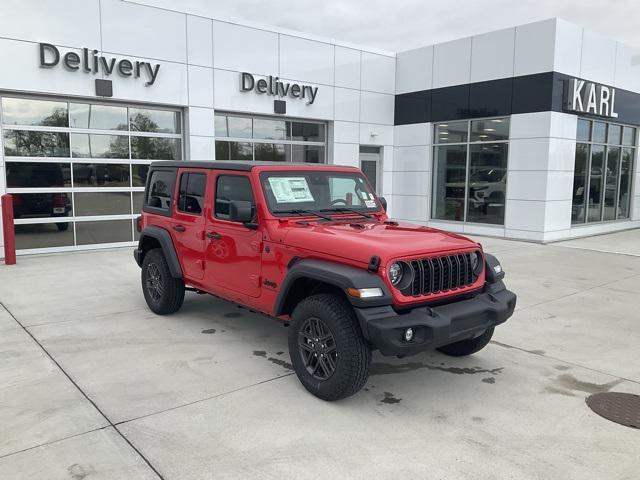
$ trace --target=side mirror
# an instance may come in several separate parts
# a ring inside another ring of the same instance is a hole
[[[379,199],[379,201],[383,208],[386,213],[387,210],[387,202],[385,198],[381,196],[377,198]]]
[[[240,223],[247,224],[252,221],[253,217],[252,207],[249,201],[238,200],[234,200],[229,202],[229,220]]]

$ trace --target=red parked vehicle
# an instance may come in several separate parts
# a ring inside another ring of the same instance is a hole
[[[503,283],[504,272],[496,258],[482,251],[481,245],[461,235],[388,219],[384,197],[377,197],[359,169],[332,165],[250,162],[187,162],[153,162],[148,174],[142,216],[137,220],[141,238],[133,256],[142,270],[142,289],[149,308],[157,314],[175,313],[182,305],[186,289],[209,293],[290,323],[288,337],[290,360],[302,384],[313,394],[325,400],[337,400],[354,394],[366,384],[372,349],[379,349],[383,355],[403,356],[434,348],[450,356],[472,355],[487,345],[496,326],[513,314],[517,298]]]

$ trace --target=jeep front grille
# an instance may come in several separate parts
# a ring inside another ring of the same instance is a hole
[[[412,284],[405,289],[402,293],[406,295],[418,296],[425,295],[468,287],[474,283],[477,278],[472,269],[471,264],[471,253],[464,253],[421,259],[415,259],[408,262],[414,270],[414,278]]]

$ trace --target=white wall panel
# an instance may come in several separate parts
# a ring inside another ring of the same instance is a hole
[[[428,219],[428,197],[415,195],[400,195],[394,194],[393,199],[394,197],[393,217],[396,218],[411,221],[426,223]]]
[[[189,131],[191,135],[206,136],[214,136],[214,110],[209,108],[193,107],[189,107],[188,113],[189,121]]]
[[[239,88],[239,73],[232,71],[214,69],[214,108],[217,110],[228,110],[241,112],[269,114],[273,114],[273,97],[265,95],[259,95],[254,92],[241,92]]]
[[[576,25],[565,21],[561,19],[556,19],[556,33],[554,63],[554,70],[569,75],[579,77],[580,75],[582,40],[583,29]]]
[[[338,165],[353,166],[359,167],[359,147],[357,144],[353,144],[333,143],[333,158],[329,160],[329,163]]]
[[[214,91],[213,86],[214,77],[213,74],[213,69],[209,68],[189,65],[188,70],[189,100],[189,104],[202,107],[213,107],[214,103],[213,96]]]
[[[609,85],[613,85],[614,81],[616,54],[616,41],[591,31],[585,30],[583,34],[581,68],[581,77],[597,82]]]
[[[114,0],[102,0],[101,7],[103,49],[111,52],[186,63],[186,18],[185,14]]]
[[[577,122],[578,118],[576,115],[557,112],[549,112],[550,118],[550,137],[575,140],[577,135]]]
[[[363,91],[361,91],[360,121],[364,123],[376,123],[380,124],[393,125],[394,121],[394,106],[395,100],[394,95],[390,95]]]
[[[551,138],[549,141],[548,166],[549,171],[569,171],[573,172],[575,163],[575,156],[576,144],[575,140]]]
[[[80,48],[84,47],[100,49],[100,19],[99,0],[68,0],[62,1],[40,0],[3,0],[0,6],[0,37],[19,39],[37,42],[42,42]]]
[[[546,198],[546,192],[548,172],[544,170],[536,171],[525,170],[527,171],[512,170],[508,172],[507,181],[507,200],[537,200],[544,201]]]
[[[214,64],[216,68],[241,71],[264,75],[279,75],[278,56],[278,34],[276,33],[219,21],[214,21],[213,29],[214,41]]]
[[[187,31],[188,63],[208,67],[213,67],[213,34],[212,29],[213,21],[209,19],[188,15],[187,18]]]
[[[360,93],[358,90],[354,90],[335,87],[334,90],[334,108],[335,120],[355,121],[356,122],[360,120]]]
[[[471,82],[477,82],[510,77],[513,76],[514,66],[513,58],[514,54],[515,28],[510,28],[472,37],[471,62]]]
[[[516,27],[515,55],[514,56],[514,75],[519,76],[552,71],[554,67],[555,41],[556,22],[555,18]]]
[[[334,77],[334,48],[331,44],[285,35],[280,35],[280,74],[282,77],[291,78],[301,81],[313,82],[328,85],[333,85]]]
[[[189,139],[190,144],[189,153],[189,160],[208,160],[210,161],[214,159],[214,137],[208,137],[190,136]]]
[[[428,146],[411,146],[409,147],[395,147],[394,152],[394,170],[398,172],[404,172],[427,171],[431,170],[431,155],[432,147]]]
[[[334,88],[330,86],[310,83],[304,83],[318,89],[313,104],[309,104],[307,99],[302,99],[289,97],[281,97],[267,96],[271,101],[271,113],[273,113],[273,100],[278,99],[285,100],[287,105],[287,116],[318,119],[323,120],[330,120],[334,118]],[[285,82],[297,82],[297,80],[282,78],[281,80]],[[256,95],[255,91],[250,93]]]
[[[571,226],[571,210],[572,200],[566,200],[550,201],[546,202],[545,221],[545,231],[550,232],[560,230],[568,230]]]
[[[515,114],[510,116],[510,139],[549,137],[551,119],[550,112],[534,112],[536,113]]]
[[[350,143],[359,144],[359,130],[360,124],[353,122],[336,121],[333,123],[334,131],[334,141],[340,143]]]
[[[99,77],[81,72],[70,72],[60,65],[53,68],[39,68],[39,53],[38,44],[6,39],[0,39],[0,65],[11,65],[11,68],[2,68],[0,75],[0,89],[9,90],[17,90],[44,93],[59,93],[63,92],[68,95],[82,95],[91,96],[95,94],[94,79]],[[82,51],[59,48],[62,57],[68,51],[73,51],[80,55]]]
[[[393,186],[393,192],[397,194],[427,196],[429,195],[430,173],[425,171],[417,172],[405,172],[395,171],[392,176]]]
[[[514,139],[509,142],[509,155],[508,166],[509,170],[547,170],[548,166],[549,138],[533,138],[531,139]]]
[[[360,89],[361,67],[361,52],[358,50],[339,46],[335,46],[335,86],[351,88],[356,89]]]
[[[359,139],[360,144],[371,145],[393,145],[393,126],[373,124],[361,123],[359,131],[360,132]]]
[[[640,51],[632,49],[618,42],[616,52],[616,62],[614,84],[617,87],[635,92],[640,93]]]
[[[239,88],[239,73],[216,69],[214,69],[214,102],[216,110],[228,110],[251,113],[260,113],[268,115],[274,115],[274,100],[282,98],[264,94],[259,94],[255,91],[242,92]],[[324,120],[333,119],[333,87],[315,85],[319,88],[314,104],[308,105],[304,99],[294,99],[289,97],[285,99],[287,103],[287,116]],[[255,76],[256,80],[265,77]],[[284,78],[285,82],[290,81]]]
[[[155,83],[150,86],[145,86],[147,79],[146,77],[135,79],[131,77],[125,78],[116,74],[105,78],[113,79],[113,88],[114,100],[120,99],[141,102],[157,103],[177,105],[186,105],[188,101],[187,68],[186,64],[152,60],[152,59],[126,56],[133,61],[144,61],[154,64],[161,63]],[[95,96],[95,88],[91,79],[91,96]],[[112,53],[106,53],[110,57]]]
[[[396,59],[396,93],[403,93],[431,89],[432,87],[433,63],[433,56],[434,46],[430,46],[398,53]]]
[[[471,37],[461,39],[434,45],[433,78],[433,88],[437,88],[469,83],[470,78],[471,60]]]
[[[430,137],[431,133],[431,123],[418,123],[420,124],[399,125],[394,127],[394,146],[404,146],[427,145],[431,143]]]
[[[525,200],[510,200],[507,205],[505,216],[505,229],[525,230],[539,232],[545,231],[545,202],[541,201]]]
[[[395,57],[384,56],[362,51],[362,65],[361,88],[365,90],[383,93],[395,94]]]

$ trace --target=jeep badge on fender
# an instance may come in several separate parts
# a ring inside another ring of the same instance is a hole
[[[160,315],[174,313],[182,306],[186,288],[242,303],[246,307],[290,323],[288,331],[289,355],[298,379],[309,392],[324,400],[338,400],[357,393],[367,382],[372,350],[377,349],[385,356],[409,355],[434,348],[447,355],[464,356],[478,352],[488,344],[496,327],[512,316],[517,298],[503,283],[505,273],[495,257],[484,252],[479,244],[460,235],[408,223],[388,220],[385,199],[376,195],[359,169],[330,165],[257,162],[182,162],[152,162],[147,178],[142,215],[136,223],[141,238],[133,256],[141,269],[142,291],[150,309]]]

